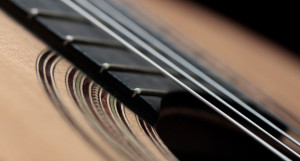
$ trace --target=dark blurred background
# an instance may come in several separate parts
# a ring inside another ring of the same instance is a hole
[[[204,5],[242,24],[276,42],[294,52],[300,57],[300,45],[299,47],[300,39],[300,7],[297,3],[298,1],[262,1],[252,0],[234,1],[226,0],[228,1],[216,0],[190,0],[195,3]]]

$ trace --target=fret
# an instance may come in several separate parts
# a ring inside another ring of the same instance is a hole
[[[35,19],[31,18],[30,20],[40,23],[59,36],[63,39],[67,39],[65,40],[79,43],[85,44],[98,45],[104,44],[105,45],[112,45],[116,47],[122,48],[124,49],[119,43],[115,41],[112,37],[96,28],[92,24],[79,21],[73,21],[67,20],[63,18],[47,16],[43,16],[38,14],[38,15],[33,17],[38,17],[38,19]],[[61,15],[61,17],[76,17],[79,15],[76,13],[64,13],[63,11],[51,10],[47,10],[47,12],[52,13],[57,15]],[[38,12],[45,10],[43,9],[39,9],[33,8],[35,9],[31,9],[33,13],[35,12],[40,13]]]
[[[137,95],[150,96],[161,97],[167,94],[169,92],[167,91],[160,90],[150,89],[136,88],[132,90],[133,92],[132,97],[136,97]]]
[[[95,38],[79,36],[67,35],[65,37],[65,41],[63,43],[65,46],[69,44],[70,43],[75,43],[82,44],[93,45],[105,47],[115,48],[120,49],[127,50],[127,47],[117,41],[104,39]],[[146,50],[140,46],[133,43],[132,43],[135,48],[140,50],[142,51]]]
[[[138,67],[130,66],[126,65],[116,64],[103,63],[99,72],[99,73],[103,73],[105,71],[113,71],[122,72],[126,72],[130,73],[129,72],[137,73],[150,74],[161,75],[161,73],[157,70],[154,68]]]
[[[28,18],[31,19],[38,16],[43,17],[48,17],[53,18],[66,20],[71,21],[75,21],[83,23],[89,23],[85,18],[79,15],[66,13],[62,12],[52,11],[54,10],[41,9],[35,8],[31,8],[28,15]]]
[[[91,45],[95,45],[103,47],[117,48],[120,49],[128,49],[125,46],[116,41],[111,40],[99,39],[87,37],[79,36],[66,35],[65,38],[65,40],[63,44],[66,46],[67,45],[70,43],[86,44]]]
[[[119,64],[103,63],[99,71],[100,74],[104,72],[105,71],[121,72],[130,73],[146,74],[150,75],[154,75],[163,76],[161,72],[159,72],[156,68],[146,67],[134,66]],[[181,77],[183,76],[173,70],[169,69],[166,71],[168,71],[173,75],[177,77],[183,78]],[[195,75],[192,73],[190,73],[190,75]]]
[[[70,43],[78,43],[83,44],[96,45],[104,47],[108,47],[115,48],[125,49],[127,47],[125,47],[121,44],[116,41],[100,39],[91,38],[87,37],[78,36],[66,35],[65,38],[65,40],[63,44],[66,46],[67,45]]]

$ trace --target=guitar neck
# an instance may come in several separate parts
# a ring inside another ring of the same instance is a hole
[[[156,69],[144,60],[134,54],[123,45],[111,36],[97,28],[76,12],[71,9],[63,3],[59,1],[32,2],[30,1],[8,1],[3,4],[4,8],[18,19],[34,33],[44,41],[83,71],[91,78],[101,85],[143,118],[149,122],[154,123],[158,116],[163,95],[172,92],[184,92],[180,87],[165,77]],[[159,26],[159,24],[154,25],[149,28],[145,27],[145,24],[140,21],[141,17],[133,18],[129,12],[130,8],[127,3],[127,10],[122,10],[121,5],[109,4],[117,8],[119,12],[127,16],[130,20],[137,24],[168,47],[179,54],[182,57],[219,83],[223,86],[240,95],[249,101],[253,101],[237,90],[233,86],[222,79],[214,73],[203,64],[198,63],[194,58],[188,56],[187,51],[177,47],[183,46],[181,42],[170,43],[169,39],[174,39],[174,37],[163,35],[161,31],[155,30],[155,26]],[[169,67],[140,47],[136,47],[164,68],[174,73]],[[144,91],[135,95],[135,89],[141,89]],[[202,62],[209,62],[204,55]],[[118,31],[114,31],[120,35],[123,34]],[[185,81],[182,77],[178,79]],[[141,105],[144,109],[140,109]],[[204,83],[202,80],[198,80]]]

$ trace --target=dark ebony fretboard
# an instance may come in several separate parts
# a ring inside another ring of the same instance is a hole
[[[164,76],[144,60],[134,54],[123,45],[112,37],[89,22],[83,17],[67,6],[59,0],[13,0],[0,2],[4,9],[10,13],[50,46],[72,62],[75,65],[111,93],[135,112],[149,122],[154,123],[158,116],[160,109],[163,96],[172,93],[185,93],[182,89],[172,81]],[[145,28],[150,33],[197,67],[216,81],[241,98],[254,106],[263,112],[258,104],[250,99],[230,85],[221,79],[208,69],[193,60],[180,50],[170,43],[165,40],[163,36],[153,32]],[[135,47],[167,70],[170,69],[162,62],[148,53],[144,49],[128,40]],[[198,80],[208,88],[222,97],[224,97],[211,86],[201,79]],[[191,87],[194,86],[184,79],[179,79]],[[209,95],[203,95],[209,100],[214,101]],[[120,32],[112,29],[115,33],[120,34]],[[126,11],[119,10],[125,15]],[[157,50],[163,54],[163,52],[153,47]],[[169,70],[172,74],[175,71]],[[231,103],[236,106],[240,106],[233,103]]]

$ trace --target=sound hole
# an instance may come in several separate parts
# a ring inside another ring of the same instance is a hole
[[[158,121],[156,125],[156,129],[161,138],[171,151],[181,160],[236,160],[278,160],[278,158],[273,154],[244,133],[238,129],[229,122],[218,115],[203,104],[198,104],[197,108],[193,105],[186,105],[189,100],[183,99],[184,101],[180,102],[178,98],[170,97],[168,99],[163,101],[163,107]]]

